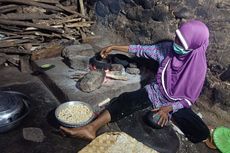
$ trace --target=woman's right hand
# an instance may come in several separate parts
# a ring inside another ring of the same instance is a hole
[[[106,58],[111,51],[112,53],[112,48],[113,50],[112,46],[108,46],[108,47],[103,48],[101,52],[100,51],[100,55],[102,58]]]

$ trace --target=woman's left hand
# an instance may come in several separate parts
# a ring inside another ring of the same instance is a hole
[[[158,122],[158,125],[161,125],[162,127],[166,125],[167,124],[169,120],[169,115],[168,117],[169,111],[170,113],[173,109],[172,106],[162,106],[162,107],[155,109],[151,110],[153,111],[160,115],[160,118]]]

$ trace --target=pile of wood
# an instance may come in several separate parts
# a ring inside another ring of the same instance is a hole
[[[78,40],[87,39],[87,36],[91,36],[93,34],[90,30],[90,26],[94,23],[85,15],[85,8],[84,10],[83,0],[0,0],[0,63],[1,61],[1,57],[5,56],[5,58],[9,60],[9,54],[25,55],[29,55],[33,53],[37,48],[41,48],[42,44],[46,44],[56,39]],[[54,48],[60,48],[60,46],[54,45]],[[52,48],[50,45],[49,48]]]

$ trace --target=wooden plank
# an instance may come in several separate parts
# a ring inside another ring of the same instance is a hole
[[[64,33],[64,31],[60,29],[54,28],[49,26],[36,24],[28,22],[18,21],[13,21],[2,19],[0,20],[0,24],[9,25],[13,25],[27,27],[33,27],[44,30],[55,32],[60,33]]]
[[[49,15],[37,13],[10,13],[6,15],[1,15],[0,17],[0,21],[1,19],[16,20],[25,20],[40,19],[44,19],[57,18],[57,15],[53,14]]]
[[[31,71],[30,68],[30,64],[29,59],[30,61],[30,56],[26,55],[23,55],[19,57],[20,61],[20,68],[21,72],[26,73],[30,72]]]
[[[30,1],[31,0],[0,0],[0,2],[5,3],[13,3],[26,5],[35,6],[47,9],[49,10],[62,11],[62,9],[58,7],[55,6],[42,3]]]
[[[31,52],[31,51],[26,50],[22,50],[21,48],[21,50],[14,47],[10,47],[8,48],[0,48],[0,55],[1,53],[14,54],[20,54],[18,55],[23,54],[29,54],[30,56]]]
[[[4,48],[9,47],[18,46],[20,44],[25,43],[30,41],[30,40],[16,39],[12,40],[0,40],[0,48]]]
[[[42,49],[38,51],[34,51],[32,54],[32,55],[31,59],[34,60],[49,58],[53,57],[60,56],[63,49],[63,46],[57,45],[59,44],[55,44],[53,45],[52,45],[47,48]]]

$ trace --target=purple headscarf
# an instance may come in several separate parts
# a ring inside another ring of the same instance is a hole
[[[184,23],[177,31],[177,35],[185,48],[187,47],[191,52],[185,55],[180,55],[176,54],[173,50],[168,55],[161,64],[161,65],[158,71],[157,78],[158,84],[161,90],[162,94],[170,100],[176,100],[181,102],[184,107],[188,107],[197,100],[198,96],[199,96],[202,89],[205,78],[207,67],[206,61],[206,57],[205,53],[208,46],[209,40],[209,31],[205,24],[200,21],[194,20]]]

